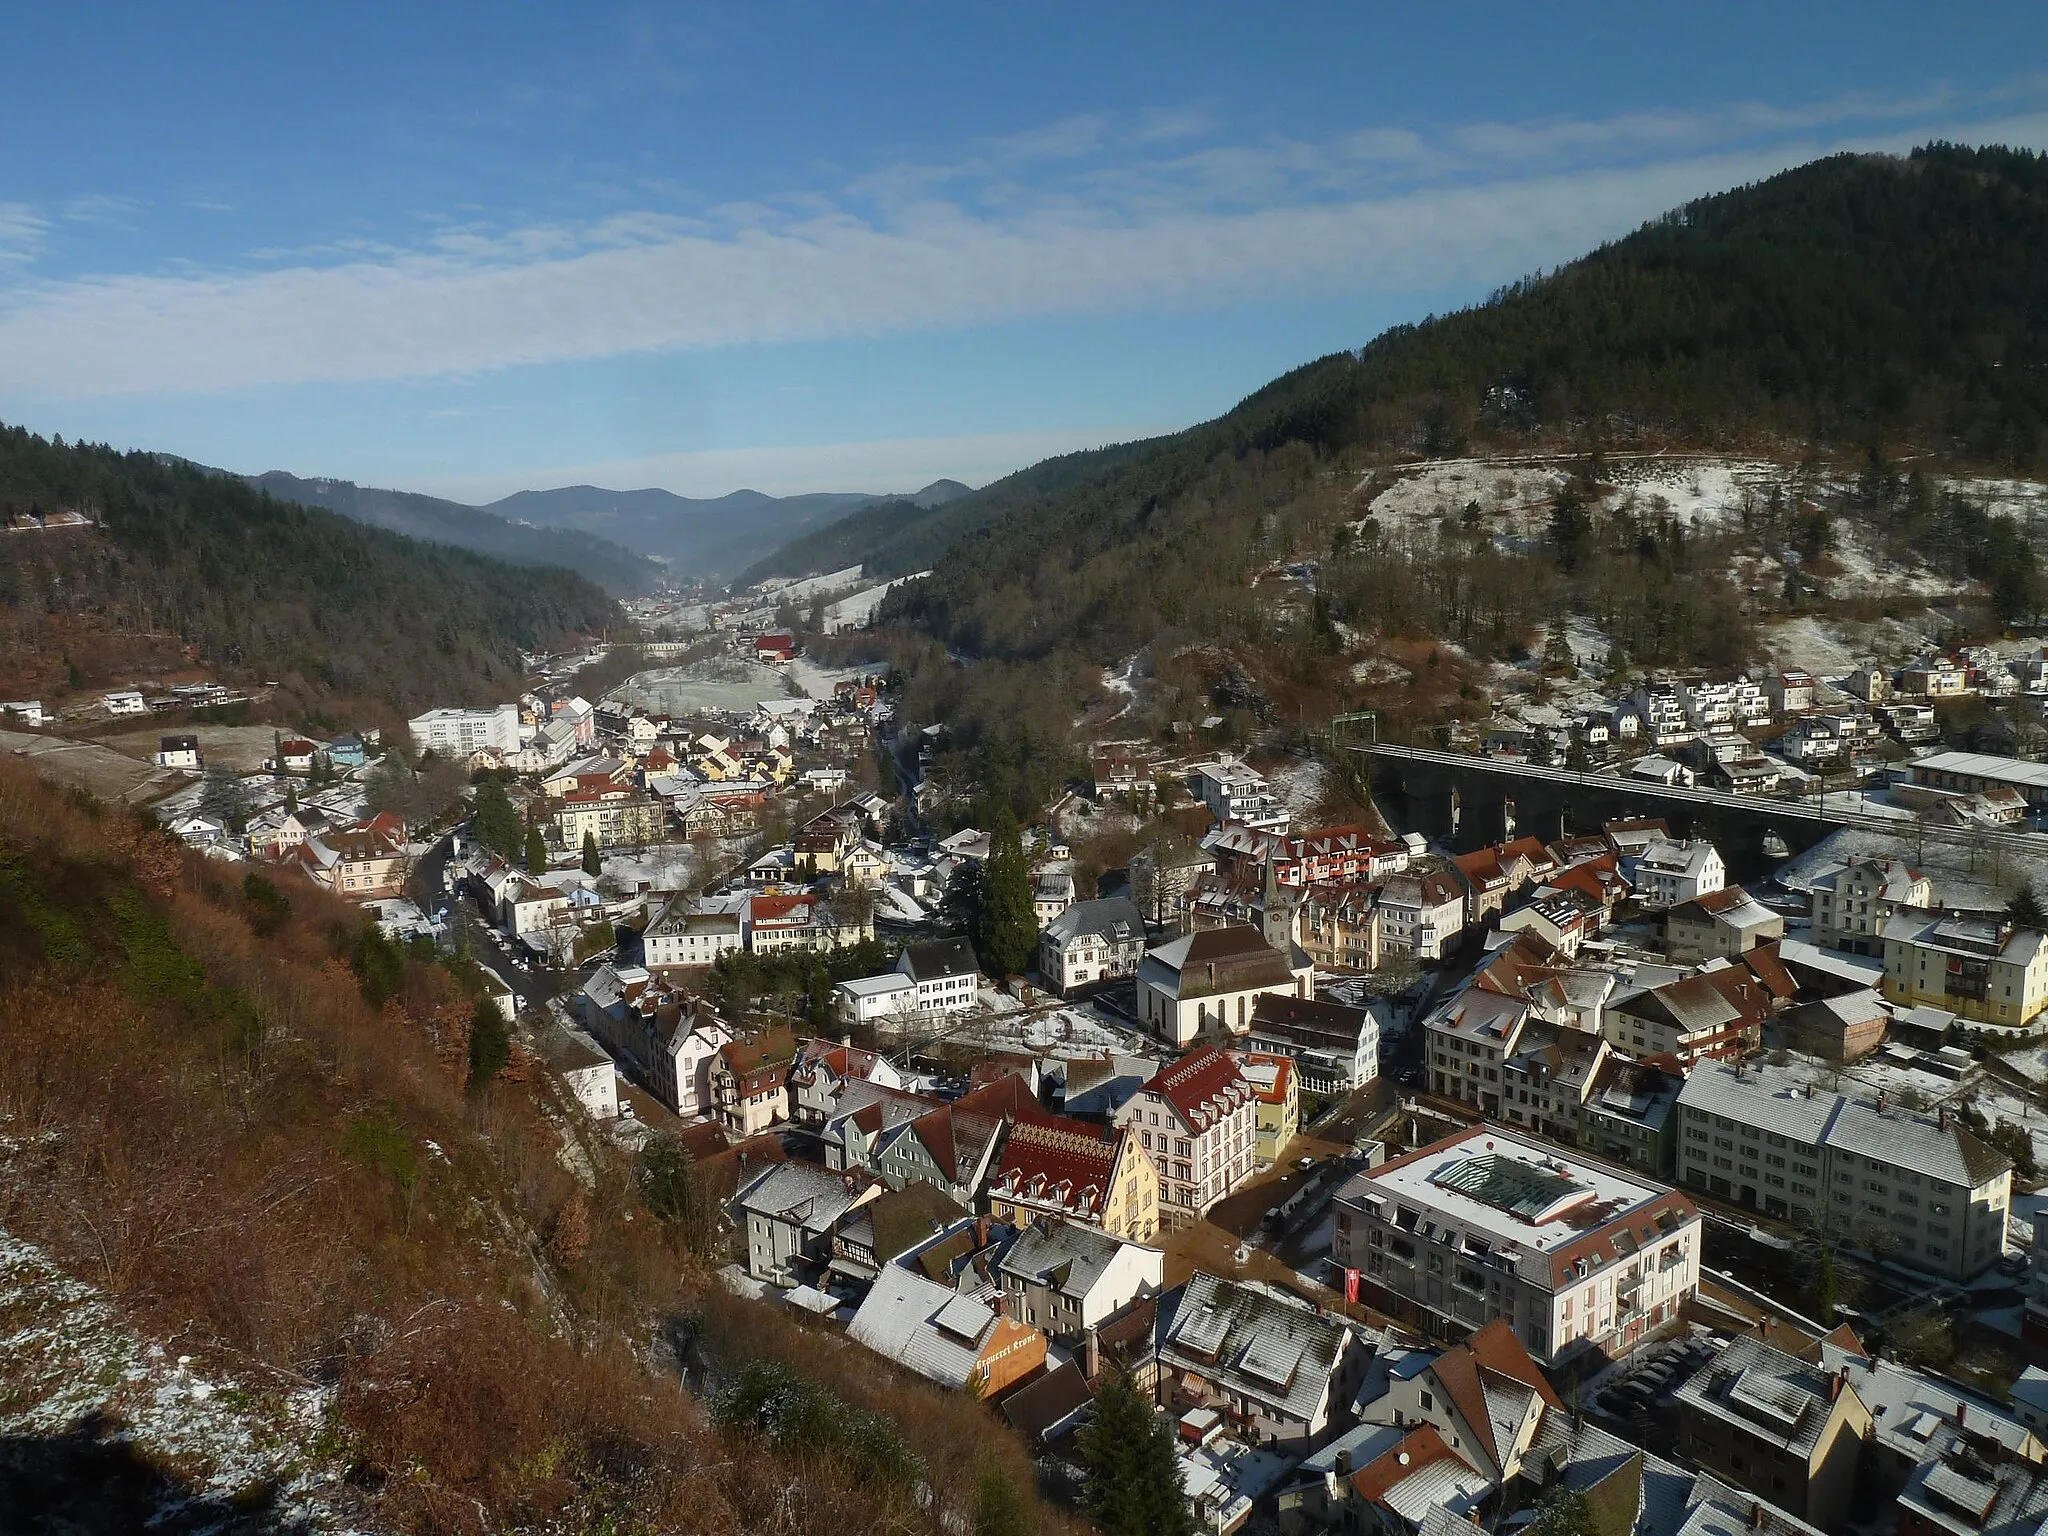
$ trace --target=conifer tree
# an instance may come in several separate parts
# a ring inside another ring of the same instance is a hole
[[[544,835],[538,823],[528,826],[524,838],[523,861],[528,873],[539,874],[548,868],[548,854]]]
[[[2008,904],[2007,916],[2016,926],[2036,930],[2048,930],[2048,915],[2034,889],[2031,880],[2023,882]]]
[[[999,977],[1023,970],[1038,940],[1030,873],[1022,848],[1021,835],[1014,814],[1004,805],[997,813],[991,830],[990,851],[981,875],[976,943],[984,967],[991,976]]]
[[[509,1061],[509,1032],[497,1005],[487,999],[480,999],[475,1006],[470,1030],[468,1090],[472,1093],[478,1093],[500,1074]]]
[[[586,874],[596,877],[602,873],[602,857],[594,831],[586,829],[583,836],[581,855],[581,867]]]
[[[1192,1536],[1194,1528],[1170,1428],[1124,1376],[1116,1376],[1098,1393],[1095,1417],[1078,1435],[1078,1451],[1088,1478],[1083,1498],[1085,1511],[1101,1536]]]

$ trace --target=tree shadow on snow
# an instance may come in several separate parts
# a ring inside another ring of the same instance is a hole
[[[126,1438],[119,1420],[93,1413],[58,1436],[0,1436],[0,1531],[10,1536],[125,1536],[146,1530],[166,1536],[195,1536],[202,1531],[220,1536],[304,1536],[309,1527],[276,1511],[277,1489],[264,1482],[227,1497],[202,1492],[147,1458]]]

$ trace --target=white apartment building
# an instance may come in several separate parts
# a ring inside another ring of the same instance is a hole
[[[875,976],[843,980],[835,984],[834,1003],[839,1018],[849,1025],[874,1024],[887,1020],[900,1021],[917,1013],[918,984],[900,971]]]
[[[1201,1047],[1150,1078],[1116,1113],[1115,1123],[1135,1131],[1159,1173],[1159,1218],[1163,1226],[1187,1225],[1246,1180],[1256,1171],[1257,1095],[1229,1056],[1212,1047]]]
[[[1263,774],[1243,763],[1228,758],[1192,766],[1187,775],[1189,786],[1221,824],[1235,820],[1259,830],[1286,833],[1291,820],[1286,806],[1273,795]]]
[[[1867,955],[1882,955],[1884,922],[1906,909],[1932,908],[1934,895],[1931,879],[1899,858],[1860,860],[1816,878],[1812,884],[1812,928],[1814,943]]]
[[[1444,946],[1462,931],[1465,918],[1465,892],[1457,877],[1443,870],[1410,870],[1390,877],[1382,886],[1377,901],[1382,949],[1388,952],[1413,954],[1417,959],[1436,960],[1442,956]]]
[[[481,708],[443,708],[431,710],[408,721],[414,744],[422,751],[432,750],[438,757],[463,756],[486,748],[509,754],[517,751],[520,745],[519,711],[516,705],[508,704]]]
[[[2001,1258],[2010,1202],[2011,1162],[1943,1113],[1932,1119],[1871,1099],[1816,1088],[1785,1067],[1702,1064],[1690,1075],[1678,1098],[1678,1173],[1681,1183],[1852,1244],[1913,1269],[1962,1282]]]
[[[1667,908],[1725,888],[1727,869],[1715,845],[1703,840],[1678,841],[1656,838],[1624,866],[1624,872],[1642,906],[1648,909]]]
[[[650,919],[643,933],[644,960],[648,968],[712,966],[721,955],[745,948],[744,920],[746,909],[745,897],[701,898],[679,895],[668,900]]]
[[[1722,683],[1692,682],[1680,688],[1687,719],[1695,729],[1704,730],[1720,727],[1742,728],[1770,723],[1771,703],[1762,685],[1745,678]]]
[[[1441,1339],[1459,1339],[1495,1320],[1506,1322],[1536,1360],[1550,1366],[1593,1348],[1617,1358],[1672,1321],[1698,1286],[1702,1244],[1700,1213],[1685,1194],[1567,1154],[1494,1126],[1481,1125],[1356,1175],[1336,1196],[1332,1259],[1356,1275],[1359,1297]]]
[[[1145,952],[1145,931],[1142,916],[1129,897],[1119,896],[1073,903],[1046,923],[1040,938],[1037,961],[1040,977],[1046,986],[1064,996],[1078,987],[1135,976]]]
[[[1666,682],[1644,682],[1638,689],[1632,702],[1634,716],[1641,721],[1641,735],[1646,744],[1658,748],[1674,745],[1690,739],[1696,733],[1687,712],[1683,693],[1677,685]]]
[[[908,943],[900,953],[897,971],[915,986],[914,1012],[926,1015],[972,1010],[978,1003],[979,967],[970,944],[962,938]]]

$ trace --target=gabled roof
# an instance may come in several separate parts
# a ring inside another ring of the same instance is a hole
[[[850,1325],[847,1336],[871,1350],[941,1384],[961,1389],[974,1374],[982,1344],[997,1327],[997,1315],[984,1305],[903,1265],[884,1265]]]
[[[1184,936],[1149,951],[1143,964],[1156,985],[1184,1000],[1265,986],[1291,986],[1294,980],[1288,957],[1272,947],[1258,929],[1244,924],[1232,924]]]
[[[1255,997],[1250,1028],[1253,1034],[1263,1033],[1304,1045],[1355,1052],[1370,1017],[1365,1009],[1300,997],[1293,993],[1265,993]]]
[[[871,1250],[879,1263],[888,1264],[934,1235],[970,1218],[972,1214],[928,1181],[912,1180],[900,1190],[884,1193],[862,1208],[846,1226],[846,1239]]]
[[[1024,1282],[1041,1284],[1076,1300],[1085,1298],[1117,1258],[1125,1244],[1101,1230],[1082,1223],[1040,1219],[1025,1225],[998,1262],[999,1270]]]
[[[1098,1220],[1107,1198],[1124,1132],[1073,1119],[1034,1112],[1018,1118],[1005,1141],[991,1180],[991,1194],[999,1192],[1027,1199],[1040,1206],[1055,1206],[1085,1220]]]
[[[1551,1409],[1562,1409],[1562,1403],[1507,1322],[1497,1319],[1437,1357],[1428,1369],[1476,1435],[1495,1469],[1503,1467],[1506,1450],[1496,1436],[1497,1406],[1489,1399],[1499,1396],[1504,1384],[1512,1388],[1506,1395],[1525,1406],[1532,1393]],[[1509,1415],[1519,1424],[1520,1412]]]
[[[1415,1507],[1418,1520],[1426,1509],[1447,1507],[1446,1496],[1455,1490],[1433,1474],[1434,1470],[1448,1467],[1477,1476],[1481,1475],[1448,1446],[1434,1427],[1425,1424],[1410,1431],[1393,1447],[1350,1475],[1349,1484],[1362,1501],[1384,1507],[1405,1521],[1408,1507]],[[1430,1488],[1422,1496],[1396,1500],[1398,1488],[1412,1479],[1428,1478]]]
[[[1199,1047],[1153,1077],[1142,1089],[1164,1099],[1198,1134],[1251,1097],[1251,1090],[1229,1055],[1213,1047]]]
[[[792,1160],[774,1164],[734,1196],[733,1207],[750,1215],[759,1215],[800,1227],[808,1233],[827,1232],[854,1203],[868,1182],[851,1174],[832,1171],[814,1163]]]
[[[976,975],[979,968],[972,948],[966,939],[933,940],[906,944],[899,959],[899,969],[915,981],[926,981],[945,978]]]
[[[1142,915],[1130,898],[1118,896],[1074,903],[1044,927],[1043,939],[1060,948],[1082,937],[1098,937],[1110,943],[1143,942],[1145,931]]]
[[[1191,1276],[1160,1352],[1174,1369],[1195,1372],[1236,1395],[1262,1402],[1299,1421],[1313,1421],[1329,1396],[1331,1377],[1354,1333],[1342,1319],[1316,1312],[1304,1303],[1253,1285],[1230,1282],[1200,1271]]]

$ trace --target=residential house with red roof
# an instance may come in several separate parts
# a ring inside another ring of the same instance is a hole
[[[789,1119],[788,1074],[797,1049],[793,1038],[786,1030],[776,1030],[747,1041],[733,1040],[722,1046],[710,1066],[709,1081],[714,1112],[731,1135],[751,1137]]]
[[[284,853],[285,862],[294,865],[317,884],[347,899],[361,901],[401,896],[411,865],[402,822],[388,815],[307,836]]]
[[[1005,1140],[988,1188],[990,1214],[998,1220],[1017,1227],[1043,1216],[1096,1227],[1113,1237],[1148,1244],[1158,1233],[1160,1221],[1158,1172],[1134,1130],[1036,1112],[1020,1113]]]
[[[820,1129],[833,1114],[846,1087],[853,1082],[871,1082],[894,1090],[906,1087],[904,1077],[887,1058],[845,1042],[812,1039],[804,1042],[790,1071],[789,1084],[792,1094],[791,1118],[797,1125]]]
[[[1562,1412],[1565,1406],[1508,1321],[1495,1319],[1434,1357],[1421,1371],[1391,1374],[1387,1393],[1373,1402],[1368,1412],[1373,1420],[1433,1426],[1451,1449],[1496,1484],[1505,1484],[1520,1472],[1522,1460],[1536,1440],[1547,1412]]]
[[[871,1166],[893,1188],[901,1189],[914,1180],[930,1183],[969,1209],[980,1209],[1006,1131],[1020,1112],[1035,1108],[1025,1083],[1012,1076],[931,1110],[882,1138]]]
[[[734,1037],[707,1000],[681,989],[639,967],[600,965],[579,992],[584,1027],[664,1105],[685,1119],[710,1112],[714,1102],[710,1078],[713,1060]]]
[[[1534,837],[1523,837],[1454,857],[1451,863],[1465,891],[1465,921],[1469,924],[1480,924],[1487,916],[1503,912],[1511,900],[1523,890],[1547,880],[1556,870],[1556,863],[1541,841]]]
[[[1256,1168],[1258,1097],[1229,1055],[1212,1047],[1199,1047],[1155,1075],[1117,1111],[1116,1124],[1134,1130],[1159,1171],[1161,1226],[1189,1224],[1250,1177]]]

